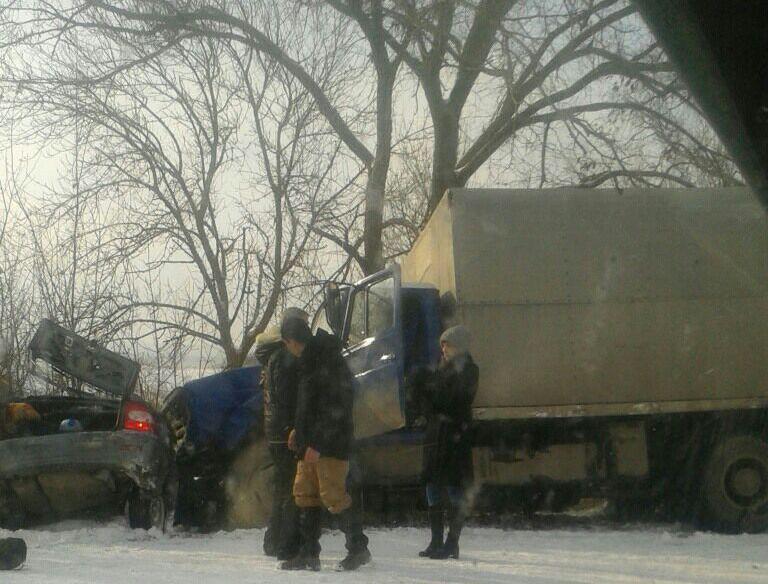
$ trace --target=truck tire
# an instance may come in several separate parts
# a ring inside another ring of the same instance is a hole
[[[128,498],[127,505],[127,510],[129,526],[134,529],[143,529],[148,530],[154,527],[164,530],[166,515],[166,510],[165,503],[162,496],[148,493],[135,489]]]
[[[266,440],[262,438],[248,445],[239,452],[233,461],[225,483],[226,505],[226,524],[229,529],[260,527],[265,527],[271,515],[273,503],[272,490],[274,471],[273,465]]]
[[[734,533],[758,533],[768,529],[768,443],[756,437],[744,435],[728,437],[716,444],[710,455],[704,471],[702,488],[704,520],[708,526],[718,530]]]
[[[580,489],[577,487],[565,486],[561,486],[553,489],[547,496],[547,504],[550,510],[555,513],[561,513],[578,504],[582,498]]]

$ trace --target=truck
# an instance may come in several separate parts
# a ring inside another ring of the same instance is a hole
[[[357,452],[353,467],[363,485],[418,485],[422,456],[422,432],[416,424],[420,414],[408,398],[410,380],[421,370],[438,366],[440,334],[446,327],[461,323],[473,334],[472,354],[480,369],[480,385],[474,402],[473,461],[477,489],[517,497],[561,506],[587,496],[611,499],[617,509],[658,504],[671,513],[728,532],[759,532],[768,528],[768,217],[748,188],[623,190],[565,188],[550,190],[449,190],[400,264],[353,284],[329,283],[315,325],[330,328],[343,339],[346,359],[358,382],[354,408]]]

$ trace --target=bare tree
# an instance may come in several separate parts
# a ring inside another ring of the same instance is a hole
[[[431,172],[431,143],[427,140],[409,140],[393,152],[394,163],[387,189],[385,211],[384,252],[387,259],[392,260],[408,252],[418,236],[426,219],[430,194]]]
[[[31,331],[23,311],[31,304],[31,294],[33,287],[28,276],[23,270],[9,248],[9,242],[6,238],[0,248],[0,401],[19,392],[25,384],[29,371],[26,355],[26,347],[31,335]]]
[[[384,195],[389,168],[393,130],[392,107],[395,83],[401,59],[387,50],[384,33],[384,10],[381,2],[374,2],[369,6],[358,3],[331,2],[339,16],[319,3],[305,8],[295,3],[245,2],[175,6],[162,2],[103,3],[90,1],[79,3],[33,2],[29,11],[15,21],[16,25],[32,22],[38,27],[27,36],[16,33],[15,43],[57,38],[62,30],[91,30],[95,27],[126,42],[152,43],[154,55],[182,45],[192,37],[203,37],[238,42],[269,57],[299,81],[352,157],[365,171],[365,203],[363,207],[363,252],[355,255],[364,272],[372,272],[382,265],[381,239],[383,220]],[[330,86],[309,64],[324,52],[337,61],[358,71],[345,86],[337,80]],[[308,33],[307,39],[289,44],[279,34],[290,25]],[[123,71],[143,61],[145,56],[127,59],[114,68]],[[369,98],[359,87],[373,77],[373,97]],[[350,19],[360,26],[356,34],[350,34],[348,23]],[[362,52],[357,45],[361,38],[369,50]],[[373,72],[365,67],[367,58],[373,63]],[[372,134],[374,147],[367,145]]]
[[[55,38],[57,56],[46,70],[20,59],[11,74],[22,96],[18,108],[34,120],[36,130],[31,139],[44,140],[47,133],[67,134],[76,120],[89,128],[77,200],[64,194],[56,203],[61,209],[91,204],[105,212],[97,221],[106,237],[99,245],[104,262],[123,262],[132,281],[113,290],[110,337],[158,346],[172,347],[181,355],[181,338],[221,349],[225,367],[241,366],[258,333],[266,327],[289,290],[305,277],[305,260],[315,247],[316,225],[336,196],[353,182],[330,172],[342,157],[338,136],[329,128],[310,92],[280,63],[246,45],[207,36],[188,37],[183,44],[172,42],[158,52],[145,38],[63,28]],[[339,55],[331,51],[306,66],[314,75],[337,87]],[[44,53],[54,48],[38,36],[31,47]]]
[[[26,346],[32,334],[26,316],[26,312],[34,302],[34,287],[29,273],[25,270],[16,253],[17,233],[11,231],[7,225],[0,238],[0,401],[20,391],[25,384],[29,371],[26,355]],[[0,187],[0,199],[7,218],[11,214],[10,203],[6,191]]]
[[[610,123],[610,117],[625,112],[637,113],[671,124],[670,112],[681,107],[693,107],[659,47],[640,21],[633,6],[623,0],[551,1],[526,2],[483,0],[476,2],[393,2],[388,15],[393,29],[406,29],[410,44],[402,43],[390,34],[387,43],[405,61],[418,80],[428,103],[434,131],[430,209],[434,208],[447,188],[465,185],[504,146],[529,131],[542,152],[540,187],[548,184],[547,168],[553,161],[552,143],[559,139],[569,145],[560,152],[580,151],[583,164],[571,182],[597,183],[604,174],[634,178],[652,177],[687,186],[691,184],[685,177],[657,163],[662,154],[659,148],[654,159],[649,154],[632,160],[632,154],[621,149],[622,124]],[[601,169],[592,177],[585,176],[593,159],[610,160],[615,164],[609,171]],[[613,84],[631,84],[632,91],[610,93]],[[638,143],[629,128],[624,144]],[[473,96],[483,102],[470,108],[469,100]],[[478,117],[483,122],[469,126],[469,122]]]

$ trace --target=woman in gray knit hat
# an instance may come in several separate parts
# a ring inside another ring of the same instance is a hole
[[[427,418],[423,468],[432,537],[428,547],[418,555],[434,559],[459,558],[459,538],[466,513],[465,490],[472,479],[472,455],[470,429],[472,418],[472,404],[478,387],[479,371],[470,354],[470,333],[464,326],[455,326],[446,330],[440,339],[443,358],[437,372],[418,392],[419,409]],[[447,538],[443,540],[445,517],[445,503],[448,504],[449,529]]]

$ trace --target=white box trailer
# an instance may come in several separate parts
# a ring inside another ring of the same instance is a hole
[[[764,407],[768,404],[768,216],[746,188],[695,190],[671,189],[622,191],[572,188],[551,190],[453,190],[444,197],[402,265],[403,282],[431,283],[456,305],[453,320],[465,324],[473,334],[473,353],[483,373],[475,406],[478,419],[526,418],[540,416],[597,416]]]

